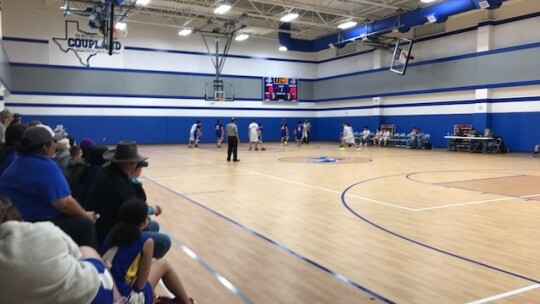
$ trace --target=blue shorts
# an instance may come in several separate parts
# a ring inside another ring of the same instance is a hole
[[[95,258],[87,258],[83,260],[88,262],[94,266],[100,275],[100,279],[101,283],[97,293],[95,297],[91,303],[94,304],[108,304],[113,303],[113,294],[114,282],[111,275],[108,271],[103,263],[99,260]]]
[[[148,282],[146,282],[144,292],[145,294],[146,304],[152,304],[154,301],[154,295],[151,284]]]
[[[154,294],[152,288],[152,287],[149,282],[146,282],[143,292],[144,292],[145,300],[145,304],[153,304],[154,302]],[[129,295],[128,293],[127,295],[123,295],[126,297],[130,296]]]

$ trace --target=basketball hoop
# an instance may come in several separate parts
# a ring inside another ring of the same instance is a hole
[[[225,101],[225,92],[223,91],[215,91],[214,97],[215,101],[217,101],[221,102]]]
[[[207,82],[205,85],[205,93],[204,98],[206,101],[223,103],[230,102],[234,102],[234,89],[232,84],[225,84],[223,85],[220,81],[217,86],[215,82]]]

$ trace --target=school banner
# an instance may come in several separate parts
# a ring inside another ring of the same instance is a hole
[[[104,40],[104,36],[96,29],[90,29],[87,25],[81,24],[77,21],[69,20],[65,21],[65,31],[56,37],[51,37],[49,44],[49,63],[52,65],[68,65],[88,67],[124,68],[124,47],[122,42],[116,38],[113,39],[112,47],[113,51],[111,56],[106,45],[109,42]]]

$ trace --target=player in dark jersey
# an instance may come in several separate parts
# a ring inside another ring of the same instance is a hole
[[[217,121],[215,125],[215,132],[217,140],[217,148],[221,148],[221,145],[224,138],[224,128],[222,123],[220,119],[217,119]]]
[[[286,119],[282,119],[280,128],[281,144],[287,146],[289,138],[289,132],[288,127],[286,121]]]
[[[298,146],[300,146],[302,145],[303,133],[303,129],[304,127],[302,121],[298,121],[298,123],[295,129],[294,133],[296,141]]]
[[[266,150],[263,145],[263,124],[259,124],[258,133],[258,143],[261,148],[262,151],[264,151]]]

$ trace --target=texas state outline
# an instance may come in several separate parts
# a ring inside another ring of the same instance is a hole
[[[67,41],[68,37],[76,36],[74,35],[70,35],[73,31],[75,35],[78,33],[97,38],[99,35],[95,33],[87,32],[80,29],[78,21],[70,20],[65,20],[65,34],[64,38],[60,38],[54,37],[51,39],[59,46],[60,50],[66,53],[73,52],[83,66],[87,67],[91,66],[89,62],[92,57],[98,54],[97,49],[95,52],[89,53],[89,56],[85,59],[81,58],[80,54],[73,48],[67,46]]]

